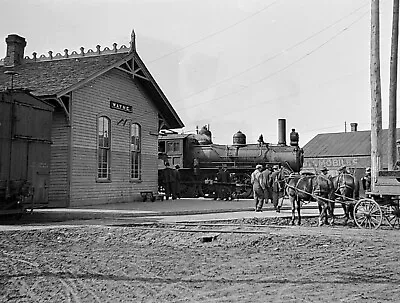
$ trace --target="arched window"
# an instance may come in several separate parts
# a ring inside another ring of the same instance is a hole
[[[110,176],[111,172],[110,168],[111,150],[111,122],[109,118],[104,116],[98,117],[98,174],[97,176],[99,180],[110,180]]]
[[[131,166],[131,171],[130,175],[131,179],[134,179],[139,180],[141,177],[141,128],[139,124],[135,123],[131,124],[131,140],[130,144]]]

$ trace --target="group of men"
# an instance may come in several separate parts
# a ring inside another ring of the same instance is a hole
[[[368,191],[367,192],[371,190],[371,168],[369,167],[368,166],[365,170],[365,174],[360,180],[364,191]],[[328,174],[328,170],[329,171],[326,167],[323,167],[321,170],[321,174],[329,179],[332,179],[332,176]],[[339,174],[344,173],[349,173],[346,166],[343,166],[339,168],[338,171]]]
[[[281,204],[279,204],[280,199],[284,197],[284,177],[282,169],[279,165],[273,165],[271,170],[271,166],[267,164],[264,169],[263,165],[257,163],[255,171],[251,175],[251,183],[253,187],[253,192],[256,212],[261,212],[264,204],[271,200],[275,210],[280,213]]]
[[[332,179],[332,176],[329,174],[328,173],[329,171],[325,166],[320,170],[321,174],[322,175],[329,179]],[[344,165],[342,166],[337,170],[338,172],[338,174],[344,173],[349,174],[348,169],[347,171],[347,166]]]
[[[165,190],[165,197],[167,201],[171,196],[173,200],[174,200],[181,197],[180,192],[180,171],[179,173],[180,166],[175,164],[175,168],[171,168],[169,162],[165,162],[165,168],[163,172],[163,183]]]

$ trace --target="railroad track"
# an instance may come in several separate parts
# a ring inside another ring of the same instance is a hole
[[[247,234],[270,234],[272,231],[264,229],[282,229],[290,227],[288,226],[273,225],[255,224],[245,224],[223,223],[203,223],[183,222],[163,223],[145,222],[143,223],[132,223],[112,224],[108,226],[117,227],[131,227],[140,230],[149,230],[172,231],[177,232],[200,233],[224,233]]]

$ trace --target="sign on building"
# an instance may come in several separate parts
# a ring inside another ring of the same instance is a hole
[[[132,107],[131,105],[128,105],[120,103],[114,101],[110,101],[110,108],[120,110],[126,112],[131,113],[133,112]]]
[[[362,168],[370,166],[370,157],[327,157],[325,158],[305,158],[304,160],[303,169],[309,170],[318,169],[325,167],[329,169],[336,169],[344,165],[348,167],[355,168]]]

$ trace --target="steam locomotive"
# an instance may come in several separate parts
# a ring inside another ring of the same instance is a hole
[[[162,188],[163,180],[163,170],[167,161],[174,167],[179,164],[181,179],[180,185],[182,197],[195,197],[201,194],[210,195],[215,191],[215,176],[221,167],[225,166],[231,175],[231,188],[235,195],[244,198],[250,197],[252,193],[252,187],[250,183],[250,177],[255,168],[256,164],[280,165],[289,172],[299,172],[303,164],[303,149],[299,147],[299,135],[293,128],[290,134],[290,145],[286,145],[286,119],[278,119],[278,144],[265,143],[261,134],[256,144],[247,144],[245,134],[239,131],[233,135],[233,145],[227,145],[213,144],[212,135],[208,127],[204,126],[194,134],[165,133],[159,136],[159,161],[158,165],[159,173],[159,184]]]

